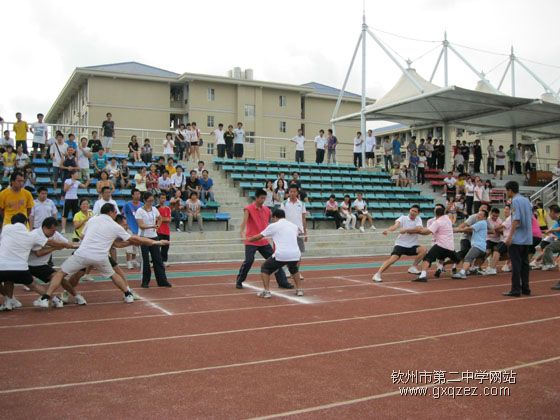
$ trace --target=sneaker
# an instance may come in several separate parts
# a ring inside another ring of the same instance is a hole
[[[132,261],[127,261],[127,268],[130,270],[134,268],[134,265]]]
[[[7,297],[5,297],[4,304],[2,305],[3,311],[12,311],[14,308],[11,299]]]
[[[410,267],[409,267],[407,271],[408,273],[417,275],[421,273],[421,271],[416,268],[417,267],[412,266]]]
[[[370,229],[372,230],[376,230],[376,228],[373,224]]]
[[[134,297],[132,293],[131,292],[127,292],[124,296],[124,302],[128,304],[129,303],[133,303],[134,301]]]
[[[421,276],[417,277],[418,278],[411,280],[414,282],[427,282],[427,277],[422,277]]]
[[[180,228],[176,228],[176,232],[181,232],[181,229]]]
[[[360,232],[363,232],[361,233],[365,232],[365,230],[363,226],[359,228]]]
[[[466,279],[467,277],[465,273],[458,272],[458,273],[452,275],[452,279]]]
[[[303,289],[300,289],[296,290],[296,296],[302,297],[303,295],[304,297],[304,293]]]
[[[68,291],[64,290],[62,294],[60,296],[61,301],[64,303],[68,303],[69,301],[69,295]]]
[[[511,272],[511,268],[507,265],[504,265],[501,270],[503,272]]]
[[[437,278],[441,277],[440,276],[444,271],[444,270],[439,268],[435,271],[434,276]]]
[[[11,304],[14,309],[23,307],[22,306],[22,304],[18,299],[14,298],[10,298],[10,300]]]
[[[487,268],[484,272],[483,274],[486,275],[490,276],[491,275],[497,275],[497,270],[494,268]]]
[[[38,297],[33,303],[34,306],[42,308],[49,308],[50,304],[50,301],[47,299],[43,299],[42,297]]]
[[[87,303],[87,302],[83,296],[79,294],[78,294],[74,296],[74,303],[78,305],[86,305]]]
[[[536,270],[541,269],[542,267],[542,265],[535,261],[532,261],[530,264],[531,269]]]
[[[52,299],[52,303],[53,307],[58,308],[62,308],[64,305],[63,301],[58,297],[56,296],[55,295]]]
[[[12,309],[8,309],[3,303],[1,306],[0,304],[0,312],[11,310]]]
[[[342,226],[337,229],[339,230],[344,230],[344,226],[343,228]]]
[[[171,264],[170,263],[166,261],[165,263],[164,261],[164,267],[169,267]]]
[[[269,299],[272,298],[272,295],[270,291],[264,290],[257,294],[258,297],[261,297],[265,299]]]
[[[542,266],[542,271],[550,271],[555,269],[557,267],[553,264],[549,265],[550,264],[546,264]]]
[[[132,295],[134,300],[136,301],[141,299],[141,298],[134,290],[130,289],[130,291]]]
[[[377,272],[372,278],[373,281],[376,282],[382,282],[382,279],[380,273]]]
[[[91,275],[87,274],[83,276],[82,277],[81,279],[86,282],[93,282],[94,280],[94,279]]]

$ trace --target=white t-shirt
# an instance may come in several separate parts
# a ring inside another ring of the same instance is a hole
[[[295,261],[299,261],[301,257],[301,253],[298,246],[297,240],[298,234],[303,231],[296,225],[285,219],[281,219],[276,222],[269,225],[266,229],[261,232],[263,236],[271,238],[273,240],[275,247],[275,251],[274,256],[277,261],[286,262]]]
[[[483,189],[485,189],[481,186],[475,186],[474,189],[474,202],[482,201],[483,197]]]
[[[174,144],[173,140],[168,140],[166,138],[163,142],[163,154],[169,154],[169,155],[174,153]]]
[[[355,200],[352,205],[353,207],[354,208],[359,211],[365,211],[363,210],[367,207],[367,203],[362,199],[362,200],[355,199]]]
[[[447,185],[449,187],[454,187],[457,181],[454,177],[447,177],[443,180]]]
[[[419,168],[425,168],[426,162],[427,162],[427,158],[424,156],[419,156],[418,167]]]
[[[64,181],[65,186],[66,185],[71,185],[71,186],[65,193],[65,199],[71,200],[75,200],[78,199],[78,190],[80,185],[80,181],[76,180],[71,180],[73,179],[69,178]]]
[[[89,169],[90,165],[90,163],[89,158],[83,153],[89,153],[91,152],[91,148],[87,147],[80,148],[80,145],[77,150],[78,165],[80,169]]]
[[[327,142],[326,137],[316,136],[314,140],[317,149],[320,150],[324,150]]]
[[[158,181],[159,187],[161,189],[169,189],[169,188],[172,184],[171,178],[169,176],[166,180],[162,177],[160,177]]]
[[[370,136],[372,137],[366,136],[365,143],[365,151],[369,153],[374,152],[376,145],[376,140],[375,136]]]
[[[93,208],[93,212],[95,215],[99,215],[101,210],[102,206],[107,203],[110,203],[114,205],[118,214],[120,214],[117,204],[115,200],[111,199],[109,201],[105,201],[105,200],[101,198],[96,201]]]
[[[157,208],[153,207],[148,212],[143,206],[136,211],[135,218],[138,220],[142,220],[144,224],[152,226],[155,225],[160,214]],[[150,238],[155,238],[158,236],[156,228],[149,228],[147,229],[139,229],[139,236]]]
[[[36,143],[41,144],[45,144],[48,131],[48,124],[44,123],[35,122],[30,126],[33,131],[33,142]]]
[[[4,146],[11,145],[14,149],[15,147],[15,142],[13,138],[10,138],[6,139],[5,137],[1,137],[0,144],[0,145]]]
[[[0,271],[24,271],[28,270],[28,259],[32,248],[38,246],[42,247],[46,245],[47,239],[27,230],[26,226],[20,223],[4,226],[0,235],[0,255],[3,255],[0,259]]]
[[[399,234],[395,242],[395,245],[407,248],[410,248],[419,245],[418,234]],[[422,222],[421,218],[417,216],[413,221],[409,215],[403,215],[396,220],[396,222],[399,222],[402,229],[411,229],[419,227],[422,227]]]
[[[458,153],[454,158],[455,163],[457,166],[465,164],[464,163],[464,158],[462,154],[460,153]]]
[[[504,166],[505,168],[506,160],[506,153],[498,150],[498,152],[496,152],[496,165],[499,166]]]
[[[363,149],[364,143],[363,139],[361,138],[357,138],[356,136],[353,141],[353,152],[356,153],[361,153]]]
[[[215,136],[216,144],[217,145],[224,145],[226,144],[224,138],[224,130],[216,129],[211,133]]]
[[[66,143],[60,144],[56,141],[50,148],[49,152],[52,157],[52,163],[53,167],[60,167],[63,162],[64,162],[65,156],[67,152],[68,146]]]
[[[109,251],[116,239],[120,239],[124,241],[128,240],[131,235],[121,226],[112,219],[109,215],[104,214],[93,217],[86,223],[82,233],[83,237],[80,246],[73,255],[92,261],[102,261],[107,259]]]
[[[281,207],[285,212],[286,220],[294,224],[303,232],[303,222],[302,217],[307,213],[306,210],[305,204],[298,199],[294,204],[288,199],[282,203]]]
[[[32,248],[32,251],[29,255],[28,262],[29,266],[33,266],[34,267],[47,265],[52,254],[47,254],[40,257],[36,255],[34,251],[37,251],[43,248],[43,246],[36,245],[36,246]],[[62,235],[56,231],[52,237],[55,241],[67,243],[70,242]],[[40,238],[43,237],[48,240],[43,231],[41,227],[32,231],[32,232]]]
[[[21,155],[17,154],[16,155],[16,167],[21,168],[25,167],[28,163],[29,161],[29,157],[27,154],[23,153]]]
[[[295,136],[291,139],[296,143],[296,150],[299,151],[304,151],[304,144],[305,140],[304,136]]]
[[[179,189],[183,187],[186,181],[186,177],[184,173],[180,174],[176,173],[170,177],[171,183],[173,186]]]
[[[114,177],[118,175],[120,171],[118,164],[119,163],[115,163],[114,165],[110,162],[108,163],[107,163],[104,169],[106,171],[108,171],[110,177]]]
[[[242,128],[235,128],[233,131],[235,135],[234,142],[234,144],[243,144],[244,142],[245,134],[245,130]]]
[[[494,158],[495,156],[495,149],[493,145],[488,145],[487,150],[488,154],[488,158]]]

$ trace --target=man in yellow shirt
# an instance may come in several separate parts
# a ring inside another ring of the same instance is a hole
[[[10,175],[10,187],[0,192],[0,212],[3,216],[3,225],[5,226],[11,224],[11,219],[15,214],[22,213],[28,218],[30,214],[31,210],[34,205],[34,201],[31,193],[27,190],[23,188],[24,178],[22,174],[16,171]]]
[[[15,167],[16,161],[16,154],[13,150],[13,148],[9,143],[6,147],[6,152],[2,153],[2,157],[4,168],[4,177],[6,177],[11,176],[9,175],[13,173]]]
[[[27,138],[28,126],[27,122],[22,120],[22,115],[19,111],[16,115],[16,122],[13,126],[13,131],[15,132],[16,148],[21,144],[23,151],[23,153],[27,154]]]

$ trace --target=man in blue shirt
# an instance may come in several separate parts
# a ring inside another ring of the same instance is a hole
[[[392,142],[392,146],[393,162],[396,163],[400,163],[401,161],[401,143],[398,137],[394,137],[393,141]]]
[[[524,295],[530,295],[529,282],[529,276],[530,270],[528,253],[533,241],[532,236],[532,225],[533,209],[529,199],[519,194],[519,184],[514,181],[508,181],[505,186],[507,197],[512,200],[512,214],[511,218],[512,222],[509,236],[503,241],[507,247],[512,267],[512,285],[510,291],[503,293],[504,296],[517,297]]]
[[[75,135],[71,133],[68,137],[68,140],[66,140],[66,145],[67,143],[68,147],[72,147],[75,150],[79,149],[75,140]]]
[[[472,245],[464,258],[463,266],[461,270],[452,276],[453,279],[465,279],[472,263],[480,258],[484,259],[486,252],[486,245],[488,229],[488,222],[487,224],[488,212],[485,210],[480,210],[476,215],[476,222],[471,225],[462,225],[462,227],[455,229],[455,232],[472,233],[470,244]]]
[[[543,270],[551,270],[555,268],[554,261],[554,254],[560,253],[560,224],[559,220],[560,216],[560,206],[556,205],[551,205],[549,208],[549,217],[556,222],[553,225],[545,234],[552,234],[556,236],[556,239],[553,241],[545,248],[543,258]],[[551,288],[555,290],[560,290],[560,281]]]
[[[131,192],[132,200],[127,202],[122,208],[122,212],[126,219],[128,228],[134,235],[138,235],[139,227],[135,215],[137,210],[143,206],[143,203],[140,201],[141,193],[138,189],[134,188]],[[126,248],[127,268],[132,269],[140,266],[136,259],[136,255],[139,254],[137,246],[131,246]]]
[[[207,170],[202,170],[202,177],[198,181],[201,188],[201,193],[200,195],[201,199],[204,203],[207,201],[214,201],[214,193],[212,189],[213,184],[213,180],[207,175],[209,175]]]

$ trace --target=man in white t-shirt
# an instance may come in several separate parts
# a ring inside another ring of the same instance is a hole
[[[64,171],[61,167],[66,157],[68,146],[64,141],[63,133],[56,133],[56,140],[50,147],[49,153],[52,160],[53,172],[53,186],[55,190],[57,188],[57,184],[59,177],[64,182],[63,175]]]
[[[30,125],[30,131],[33,135],[32,147],[33,149],[33,159],[35,159],[39,149],[43,158],[46,158],[46,150],[45,145],[47,144],[48,132],[48,125],[43,122],[44,115],[40,112],[37,116],[38,121]]]
[[[353,141],[353,157],[354,167],[359,168],[363,166],[362,156],[364,145],[364,141],[362,135],[362,134],[359,130],[356,134],[356,136]]]
[[[419,215],[421,208],[417,205],[413,205],[410,209],[408,215],[400,216],[391,227],[382,232],[385,236],[390,232],[399,231],[406,228],[407,233],[399,233],[392,252],[390,258],[384,262],[377,272],[372,278],[373,282],[382,282],[381,274],[397,261],[403,256],[414,256],[416,257],[413,263],[408,269],[408,273],[413,274],[419,274],[418,264],[422,261],[427,251],[425,247],[419,245],[418,233],[422,226],[422,221]]]
[[[46,293],[36,302],[36,306],[48,308],[53,294],[60,285],[65,276],[71,276],[82,271],[89,266],[97,269],[101,276],[111,278],[113,282],[124,294],[124,303],[130,303],[134,302],[134,296],[127,284],[126,280],[114,271],[108,258],[109,250],[113,245],[121,247],[132,245],[169,245],[167,240],[156,241],[135,235],[131,235],[120,225],[114,220],[117,215],[117,207],[110,203],[106,203],[100,210],[100,215],[90,219],[82,231],[83,237],[79,247],[74,254],[61,265],[60,270],[52,278]]]
[[[455,198],[456,193],[456,189],[457,179],[455,179],[452,172],[448,172],[447,176],[443,179],[444,184],[445,182],[444,191],[444,196],[446,196],[449,200],[451,197]]]
[[[297,135],[290,139],[291,142],[295,143],[295,161],[298,163],[303,163],[304,161],[304,153],[305,147],[304,149],[305,138],[303,135],[303,131],[300,129],[298,129]]]
[[[316,153],[316,163],[321,165],[324,161],[325,153],[325,149],[327,142],[327,140],[324,134],[324,130],[320,129],[318,137],[317,135],[314,140]]]
[[[365,141],[365,153],[366,163],[368,167],[373,167],[375,164],[375,157],[376,139],[371,129],[367,131],[367,135]]]
[[[244,153],[245,131],[241,122],[237,122],[237,128],[233,130],[235,135],[234,142],[234,157],[237,159],[241,159]]]
[[[273,240],[275,248],[275,253],[265,261],[261,267],[261,276],[263,283],[264,290],[257,295],[266,299],[272,298],[269,286],[270,280],[270,275],[274,273],[286,265],[296,285],[296,295],[300,297],[304,295],[301,283],[302,278],[299,273],[299,264],[301,257],[301,253],[298,244],[299,234],[303,232],[300,227],[286,219],[286,213],[281,209],[275,209],[272,214],[272,219],[273,223],[269,225],[259,234],[246,239],[250,242],[257,242],[265,237],[269,237]]]
[[[218,123],[218,128],[214,130],[211,134],[213,134],[215,138],[215,143],[217,147],[217,155],[220,159],[225,157],[226,149],[226,143],[224,137],[224,131],[223,127],[224,127],[222,123]]]
[[[76,153],[78,161],[78,165],[80,172],[80,179],[85,182],[90,180],[90,158],[92,157],[91,148],[87,147],[88,140],[87,137],[82,137],[78,146]]]

